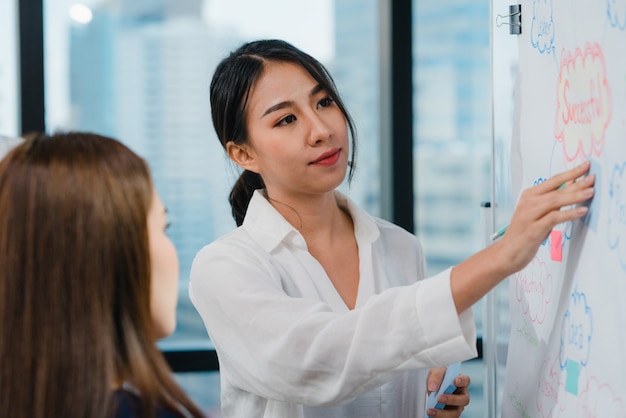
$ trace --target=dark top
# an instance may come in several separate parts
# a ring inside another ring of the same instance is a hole
[[[114,395],[118,403],[118,408],[115,414],[115,418],[141,418],[141,399],[137,394],[125,389],[119,389],[114,392]],[[155,418],[179,418],[179,416],[158,406],[156,411]]]

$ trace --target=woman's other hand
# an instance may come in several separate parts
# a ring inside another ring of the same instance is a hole
[[[454,379],[454,385],[458,388],[451,394],[445,394],[439,395],[437,402],[447,405],[442,409],[428,408],[427,413],[428,417],[449,418],[460,417],[465,408],[470,402],[469,390],[470,380],[469,376],[461,374]],[[430,369],[427,380],[428,394],[438,390],[443,380],[447,368],[445,367],[434,368]]]

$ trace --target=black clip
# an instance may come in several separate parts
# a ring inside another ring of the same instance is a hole
[[[521,22],[522,18],[521,9],[521,4],[515,5],[509,5],[509,15],[497,15],[496,20],[496,25],[499,27],[503,25],[509,25],[510,30],[510,34],[516,34],[518,35],[522,33],[522,26]],[[498,19],[504,19],[508,17],[508,22],[503,22]]]

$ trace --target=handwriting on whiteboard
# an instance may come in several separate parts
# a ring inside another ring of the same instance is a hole
[[[577,48],[574,52],[563,50],[557,87],[557,107],[555,127],[555,137],[562,145],[565,157],[568,161],[581,160],[593,155],[600,156],[603,149],[606,129],[610,121],[612,112],[612,101],[610,88],[607,78],[605,61],[601,46],[597,43],[586,45],[584,49]]]

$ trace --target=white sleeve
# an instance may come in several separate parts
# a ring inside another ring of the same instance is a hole
[[[460,350],[464,353],[469,354],[469,358],[476,357],[476,334],[475,325],[471,308],[457,315],[455,306],[450,287],[451,268],[435,276],[420,281],[420,286],[416,294],[417,315],[421,318],[428,318],[423,324],[422,330],[425,341],[424,355],[428,356],[435,365],[444,365],[458,360],[450,360],[451,356],[458,355]],[[471,348],[472,352],[468,353],[464,348]]]
[[[422,280],[412,285],[392,288],[372,297],[362,308],[341,314],[333,313],[326,304],[315,300],[291,297],[283,291],[278,270],[269,261],[248,250],[222,243],[200,250],[192,265],[189,291],[191,300],[203,319],[219,357],[221,373],[232,385],[265,398],[309,405],[328,405],[344,401],[385,382],[404,370],[437,366],[475,357],[475,330],[470,311],[457,317],[450,290],[449,270],[429,279]]]

